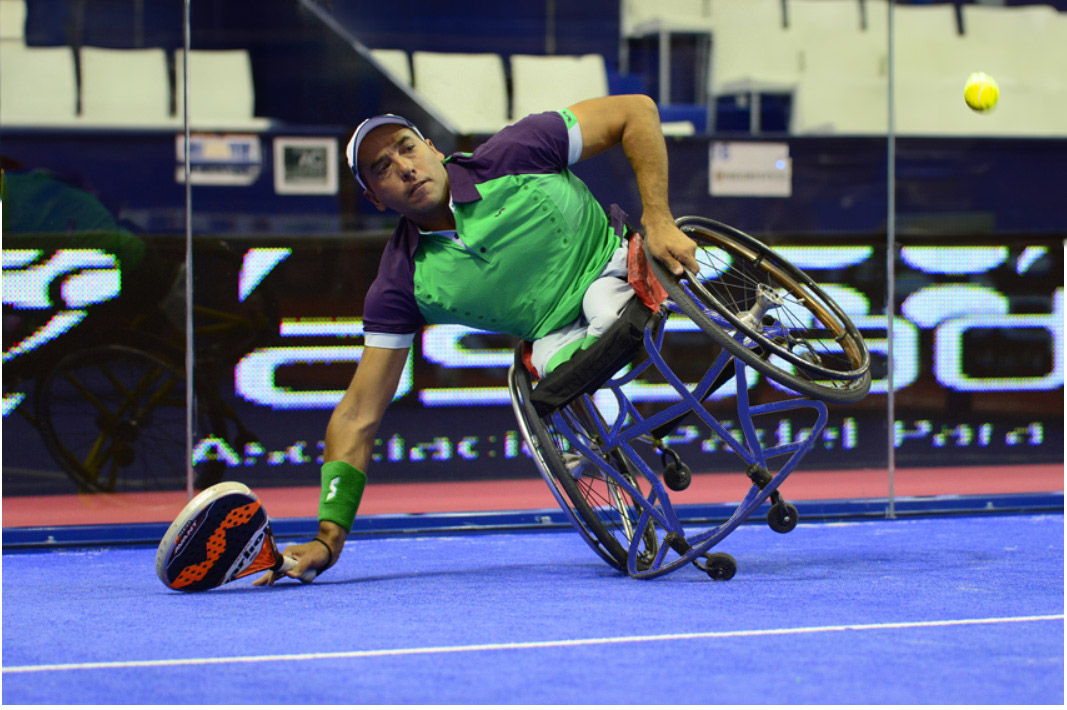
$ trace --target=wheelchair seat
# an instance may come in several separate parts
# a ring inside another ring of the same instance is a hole
[[[635,359],[641,351],[646,327],[655,328],[665,314],[664,310],[654,314],[639,298],[634,297],[626,305],[615,323],[589,348],[576,352],[570,359],[539,380],[531,395],[531,401],[539,416],[547,416],[584,395],[595,393],[621,368]],[[537,376],[530,361],[531,343],[525,342],[521,345],[523,362],[533,377]]]

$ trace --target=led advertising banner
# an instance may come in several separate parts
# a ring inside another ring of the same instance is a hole
[[[5,494],[70,490],[72,477],[93,490],[183,488],[185,446],[184,273],[178,239],[148,245],[146,257],[136,264],[111,245],[66,247],[27,239],[6,240],[3,254],[5,439],[4,472]],[[192,454],[201,483],[232,477],[253,485],[317,485],[326,423],[362,356],[362,298],[377,268],[381,239],[264,238],[223,241],[198,239],[194,257],[195,427]],[[1057,243],[1036,240],[1007,245],[927,244],[901,247],[896,268],[895,364],[896,419],[891,428],[899,467],[1060,461],[1063,437],[1063,258]],[[456,326],[429,326],[417,337],[373,454],[374,480],[478,479],[536,475],[509,406],[505,375],[513,360],[513,339]],[[887,324],[884,250],[874,246],[806,243],[775,248],[814,278],[859,326],[872,353],[872,393],[856,406],[831,405],[828,424],[805,462],[805,468],[885,467],[886,458]],[[683,421],[666,440],[697,471],[736,471],[740,462],[711,431],[695,421]],[[695,380],[709,355],[704,337],[688,320],[671,317],[667,334]],[[756,432],[766,445],[796,440],[811,423],[799,414],[770,420]],[[673,398],[668,384],[638,379],[625,392],[638,407],[659,407]],[[749,367],[747,386],[754,402],[782,397],[782,387]],[[735,382],[715,393],[708,404],[728,428]]]

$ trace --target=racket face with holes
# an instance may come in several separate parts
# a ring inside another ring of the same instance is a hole
[[[171,525],[159,546],[156,557],[156,573],[166,586],[180,591],[200,591],[214,588],[243,576],[279,566],[282,560],[273,538],[268,517],[258,497],[246,485],[236,482],[224,482],[206,489],[189,502]]]

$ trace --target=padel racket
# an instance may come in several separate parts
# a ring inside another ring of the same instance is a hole
[[[188,503],[174,521],[161,541],[156,554],[156,571],[162,582],[172,589],[191,592],[212,589],[244,576],[267,570],[284,573],[296,565],[296,561],[281,554],[277,548],[268,517],[258,496],[245,485],[238,482],[223,482],[207,488]],[[309,569],[300,579],[310,583],[317,573]]]

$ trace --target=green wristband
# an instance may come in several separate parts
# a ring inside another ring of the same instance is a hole
[[[318,517],[320,521],[327,520],[342,526],[347,533],[352,527],[368,478],[364,472],[343,461],[332,461],[324,464],[321,469],[321,478],[322,482]]]

